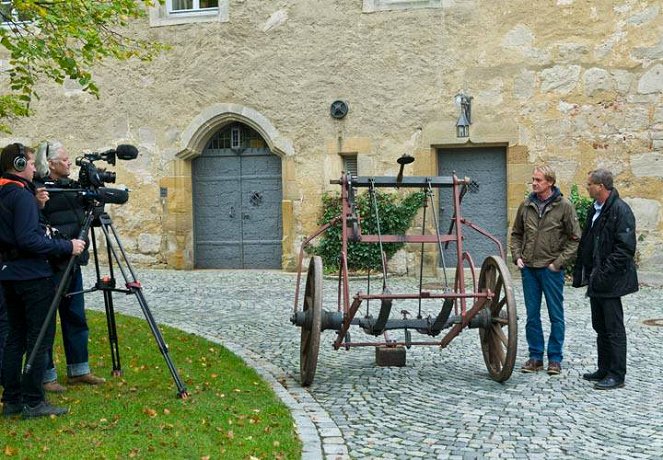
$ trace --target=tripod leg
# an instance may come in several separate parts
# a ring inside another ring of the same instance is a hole
[[[128,260],[125,251],[113,226],[110,216],[104,213],[100,216],[101,228],[105,235],[109,254],[109,265],[112,265],[111,254],[124,278],[126,287],[135,295],[152,333],[162,354],[173,379],[177,387],[179,397],[184,399],[188,397],[188,393],[168,352],[168,348],[149,308],[146,300],[143,294],[141,284],[136,278],[135,273]],[[111,233],[119,251],[119,255],[111,240]],[[131,274],[131,280],[127,277]]]
[[[112,368],[111,375],[116,376],[121,376],[122,374],[119,349],[118,340],[112,296],[112,292],[108,290],[104,290],[104,300],[107,325],[109,340],[112,362]]]
[[[189,395],[184,384],[181,379],[173,362],[170,357],[168,347],[153,317],[141,288],[137,286],[129,286],[133,294],[135,294],[141,308],[160,351],[162,354],[178,390],[178,396],[185,398]]]
[[[50,323],[64,293],[65,288],[70,284],[73,266],[78,256],[72,254],[65,269],[55,295],[50,305],[45,319],[42,325],[34,346],[28,358],[24,367],[24,374],[27,375],[32,369],[36,355],[44,339]],[[84,240],[94,218],[92,209],[88,209],[78,239]]]
[[[105,311],[112,363],[112,367],[111,376],[122,376],[118,339],[112,296],[112,291],[115,287],[115,281],[113,277],[112,266],[110,278],[106,279],[101,277],[98,252],[94,227],[91,227],[91,241],[93,249],[93,255],[97,280],[95,286],[97,290],[103,290]],[[111,253],[109,249],[108,254],[108,260],[111,261]]]

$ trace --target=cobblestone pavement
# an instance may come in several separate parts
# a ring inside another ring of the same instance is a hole
[[[297,382],[299,370],[299,329],[288,322],[293,308],[295,275],[272,271],[195,271],[139,270],[144,292],[156,320],[222,343],[257,368],[291,409],[304,443],[304,458],[401,459],[424,458],[663,458],[663,327],[645,326],[643,320],[663,317],[663,289],[645,287],[639,292],[624,298],[627,333],[629,342],[627,384],[624,389],[600,392],[581,378],[582,373],[595,368],[595,336],[591,326],[588,302],[583,291],[566,287],[566,312],[567,332],[562,375],[553,378],[544,373],[522,374],[517,370],[526,358],[527,347],[524,333],[525,313],[519,281],[514,281],[519,317],[518,359],[512,378],[502,384],[490,380],[483,361],[477,330],[466,330],[447,347],[413,347],[408,351],[406,368],[377,368],[372,347],[334,351],[331,346],[335,332],[323,331],[317,373],[313,385],[305,391]],[[116,311],[143,316],[135,299],[131,296],[115,296]],[[324,279],[324,309],[336,310],[336,280]],[[392,279],[392,291],[416,290],[416,279]],[[395,304],[393,311],[417,310],[416,303]],[[102,308],[100,293],[89,295],[87,304]],[[371,338],[358,329],[351,329],[354,340]],[[351,293],[365,288],[365,282],[353,282]],[[92,273],[87,271],[86,285],[93,283]]]

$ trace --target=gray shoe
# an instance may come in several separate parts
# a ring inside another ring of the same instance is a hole
[[[22,413],[22,417],[25,418],[41,417],[58,416],[68,413],[68,408],[63,408],[50,405],[47,401],[42,401],[33,407],[26,404],[23,408]]]
[[[19,403],[4,403],[3,405],[2,412],[2,416],[7,417],[9,417],[15,415],[21,414],[21,413],[23,409],[23,404]]]

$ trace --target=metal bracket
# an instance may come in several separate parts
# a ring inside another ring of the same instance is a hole
[[[262,192],[254,191],[252,191],[249,200],[251,204],[255,207],[259,206],[262,202],[263,197]]]

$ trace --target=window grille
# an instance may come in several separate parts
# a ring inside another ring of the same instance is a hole
[[[222,128],[208,141],[207,149],[232,149],[255,148],[264,148],[267,146],[265,142],[258,132],[246,125],[239,123],[233,123]]]
[[[353,154],[351,155],[343,155],[343,170],[348,174],[352,176],[358,176],[357,154]]]

